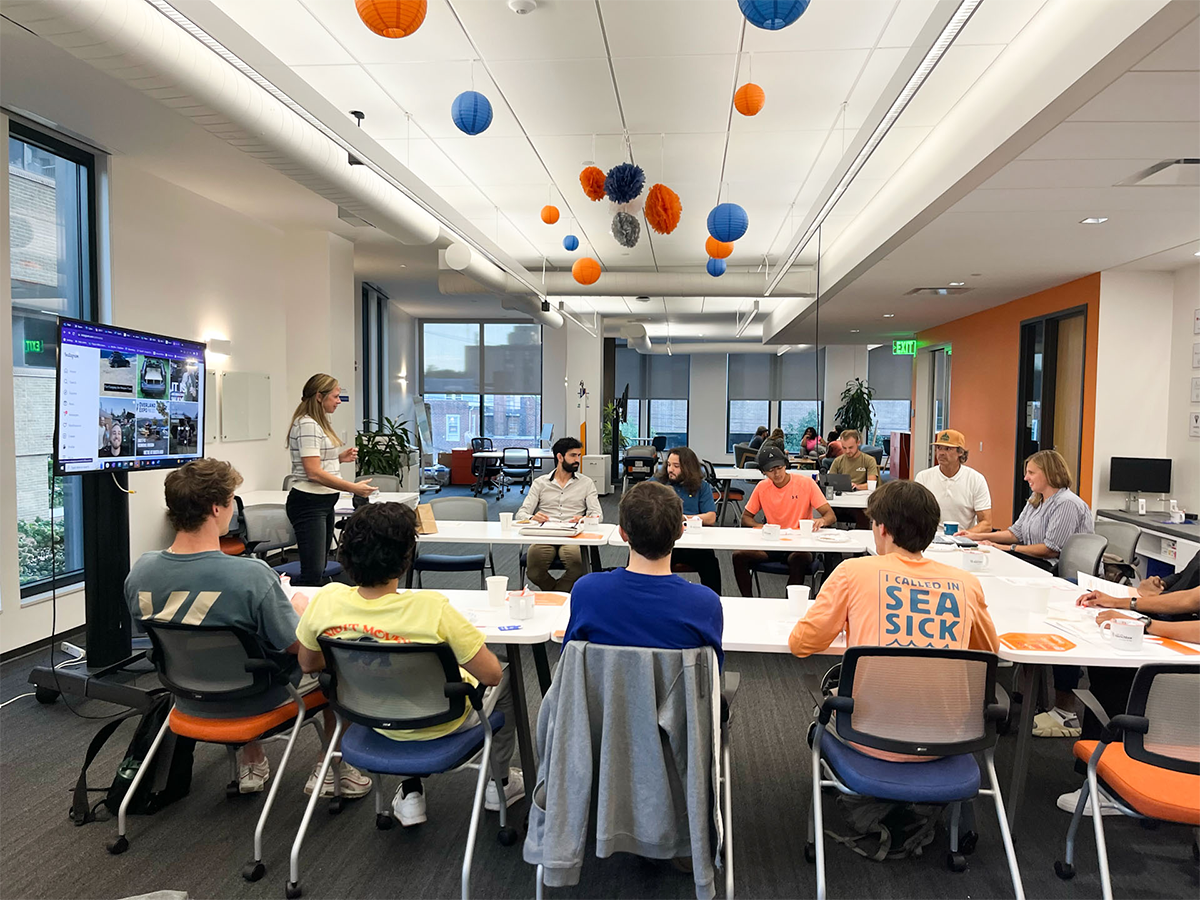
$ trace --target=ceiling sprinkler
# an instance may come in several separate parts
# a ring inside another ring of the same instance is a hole
[[[536,0],[508,0],[508,5],[511,10],[519,15],[525,15],[531,12],[537,8],[537,4]]]

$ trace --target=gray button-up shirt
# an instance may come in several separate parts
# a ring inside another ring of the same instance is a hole
[[[517,514],[516,519],[526,519],[538,512],[544,513],[553,520],[566,520],[576,516],[601,516],[602,512],[595,483],[590,477],[575,472],[564,488],[555,479],[555,471],[534,480]]]

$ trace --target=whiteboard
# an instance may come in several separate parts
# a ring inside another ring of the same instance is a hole
[[[219,421],[218,417],[219,403],[216,372],[208,370],[205,375],[204,397],[205,401],[204,418],[204,441],[206,449],[212,444],[217,442],[219,434]]]
[[[227,442],[269,439],[270,435],[271,410],[270,405],[270,376],[262,373],[236,372],[226,372],[222,374],[221,397],[221,439]]]

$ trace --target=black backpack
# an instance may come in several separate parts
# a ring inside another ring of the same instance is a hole
[[[172,705],[172,695],[164,690],[150,692],[151,706],[142,715],[112,782],[107,788],[89,789],[86,780],[88,768],[100,750],[123,722],[137,715],[137,711],[131,711],[107,723],[99,730],[90,743],[75,787],[69,816],[77,827],[96,820],[96,811],[104,805],[112,815],[116,814],[154,740],[170,712]],[[142,781],[129,807],[131,814],[149,815],[187,795],[190,789],[195,740],[178,736],[168,730],[152,763],[152,769]],[[105,797],[92,806],[89,802],[88,792],[105,792]]]

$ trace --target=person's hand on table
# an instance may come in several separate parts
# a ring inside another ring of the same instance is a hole
[[[824,523],[823,519],[813,519],[813,531],[815,532],[820,530],[824,527]]]
[[[367,479],[363,481],[354,483],[351,492],[357,496],[362,497],[368,497],[377,490],[371,483],[371,479]]]
[[[981,546],[996,549],[1006,552],[1011,552],[1012,545],[999,544],[988,540],[980,540],[976,542]]]
[[[571,523],[577,523],[581,521],[583,517],[576,515],[578,516],[572,516],[567,520]]]
[[[1119,618],[1129,618],[1119,611],[1111,609],[1107,609],[1097,614],[1096,619],[1096,623],[1098,627],[1102,626],[1104,622]]]
[[[340,453],[338,457],[340,463],[356,461],[358,456],[357,448],[350,447]]]
[[[1076,602],[1078,606],[1097,607],[1101,607],[1111,609],[1123,609],[1128,608],[1128,599],[1115,597],[1096,591],[1091,591],[1082,595]]]
[[[548,522],[550,517],[545,513],[541,512],[537,512],[532,515],[531,520],[539,524],[543,523]]]
[[[1165,585],[1161,578],[1157,576],[1152,576],[1141,581],[1137,588],[1138,595],[1144,597],[1155,596],[1163,592]]]

